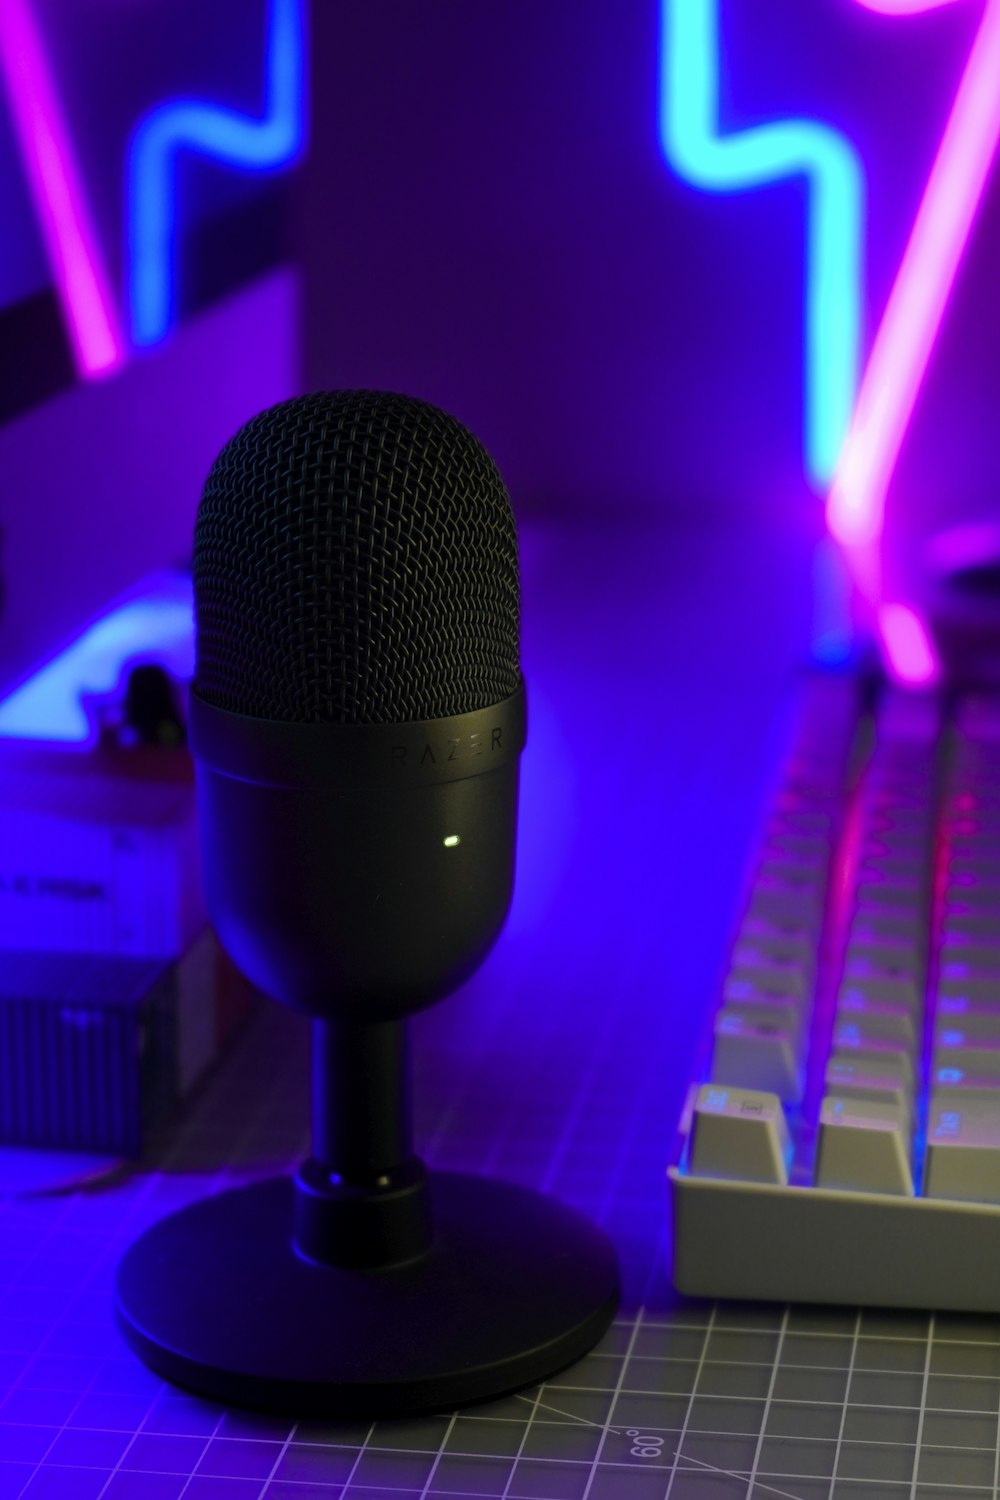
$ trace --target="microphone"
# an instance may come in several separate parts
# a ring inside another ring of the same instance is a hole
[[[525,742],[525,697],[520,668],[517,539],[511,503],[496,467],[478,440],[451,416],[413,398],[367,390],[298,397],[259,414],[226,445],[209,474],[196,521],[194,560],[196,659],[190,714],[208,912],[229,955],[268,996],[313,1018],[312,1153],[295,1174],[208,1197],[153,1226],[125,1253],[116,1282],[116,1312],[127,1341],[158,1374],[209,1397],[239,1405],[354,1417],[411,1414],[485,1398],[548,1378],[597,1342],[618,1306],[616,1257],[602,1232],[562,1204],[509,1183],[427,1170],[412,1149],[407,1017],[458,988],[482,963],[502,928],[513,889],[519,758]]]
[[[343,392],[291,401],[258,416],[223,450],[206,483],[195,532],[196,664],[190,730],[196,759],[208,907],[223,942],[247,975],[271,997],[318,1017],[336,1011],[378,1021],[411,1012],[451,992],[479,966],[500,930],[512,892],[519,756],[525,737],[524,693],[520,670],[517,538],[510,501],[494,464],[480,444],[453,419],[416,400],[370,392]]]

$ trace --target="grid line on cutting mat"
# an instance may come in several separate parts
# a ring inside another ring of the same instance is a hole
[[[938,1318],[931,1346],[926,1315],[694,1303],[673,1299],[666,1281],[664,1169],[676,1103],[662,1088],[671,1068],[670,1028],[655,1029],[637,976],[581,1004],[586,979],[568,973],[548,1010],[533,1004],[530,988],[495,982],[417,1022],[417,1139],[437,1167],[492,1170],[532,1186],[543,1184],[605,1223],[620,1249],[626,1290],[622,1314],[597,1351],[540,1388],[455,1414],[408,1423],[338,1424],[248,1417],[175,1392],[146,1372],[117,1339],[108,1312],[113,1265],[137,1229],[197,1194],[282,1168],[306,1149],[307,1026],[268,1006],[180,1126],[155,1170],[61,1199],[4,1202],[0,1416],[0,1500],[230,1500],[302,1500],[306,1497],[411,1500],[490,1496],[505,1500],[717,1500],[749,1496],[818,1500],[997,1496],[1000,1437],[1000,1319]],[[925,1371],[923,1449],[891,1427],[919,1409],[916,1363]],[[855,1436],[858,1416],[877,1425]]]

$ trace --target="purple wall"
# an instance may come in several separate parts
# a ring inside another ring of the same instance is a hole
[[[277,271],[184,327],[166,347],[133,363],[112,380],[79,386],[0,431],[0,512],[3,528],[4,609],[0,629],[0,684],[9,684],[79,631],[81,625],[145,574],[189,559],[195,511],[205,475],[219,448],[250,415],[300,388],[297,351],[298,289],[294,272]]]
[[[433,0],[380,0],[378,5],[315,5],[313,152],[301,181],[299,207],[308,299],[307,370],[312,386],[381,385],[418,393],[456,411],[494,451],[522,510],[676,510],[752,514],[819,509],[803,478],[801,455],[801,255],[805,193],[798,182],[739,197],[707,197],[674,180],[661,160],[655,134],[657,0]],[[869,340],[895,272],[981,8],[969,3],[908,19],[879,17],[849,0],[721,0],[730,75],[723,107],[728,128],[800,114],[834,123],[856,142],[870,171]],[[990,423],[1000,400],[1000,315],[994,267],[1000,246],[1000,184],[996,181],[906,457],[890,521],[899,530],[938,525],[938,511],[996,495],[1000,467]]]

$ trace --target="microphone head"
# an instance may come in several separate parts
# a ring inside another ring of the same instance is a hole
[[[223,449],[208,477],[197,516],[194,550],[197,694],[214,706],[257,718],[297,723],[377,724],[430,720],[487,708],[512,695],[520,684],[517,537],[510,501],[499,472],[480,442],[455,419],[427,403],[397,394],[356,390],[307,395],[278,404],[247,422]]]

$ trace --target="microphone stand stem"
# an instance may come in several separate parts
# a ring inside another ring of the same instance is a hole
[[[404,1020],[365,1023],[319,1019],[313,1021],[312,1086],[312,1156],[332,1174],[352,1183],[375,1182],[412,1158],[412,1084],[408,1023]]]
[[[433,1240],[428,1176],[422,1162],[413,1155],[411,1127],[412,1105],[410,1054],[406,1020],[365,1023],[342,1020],[313,1021],[312,1106],[312,1156],[300,1165],[295,1177],[293,1242],[299,1254],[318,1264],[372,1270],[413,1262],[429,1253]]]

